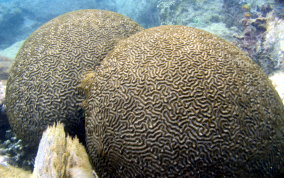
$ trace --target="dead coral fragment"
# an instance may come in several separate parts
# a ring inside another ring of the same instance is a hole
[[[83,145],[78,142],[80,141],[76,138],[73,139],[65,134],[63,124],[58,124],[48,128],[43,134],[39,147],[37,156],[35,162],[35,166],[33,174],[33,177],[76,177],[77,171],[84,175],[84,177],[94,177],[92,173],[93,171],[89,161],[88,156],[85,149]]]
[[[83,145],[78,142],[80,141],[76,138],[73,139],[65,134],[63,124],[58,124],[50,127],[44,132],[40,143],[37,156],[35,161],[35,165],[33,173],[31,173],[22,169],[11,166],[0,166],[0,177],[8,177],[31,178],[39,178],[43,177],[50,178],[56,177],[60,178],[65,177],[75,178],[76,177],[93,178],[97,177],[92,168],[87,154],[85,149]]]

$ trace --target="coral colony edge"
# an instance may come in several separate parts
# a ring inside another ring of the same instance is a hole
[[[249,48],[246,34],[236,37],[242,45],[236,45],[203,29],[180,25],[160,25],[146,29],[128,17],[112,11],[95,9],[82,9],[59,15],[41,26],[28,37],[19,50],[10,69],[8,62],[12,59],[0,55],[0,62],[4,64],[0,71],[0,85],[5,87],[1,93],[0,132],[4,147],[0,146],[0,177],[184,177],[272,177],[284,175],[284,110],[283,101],[275,89],[281,88],[281,83],[272,83],[266,73],[272,73],[268,64],[254,59],[265,55],[256,48]],[[256,35],[256,39],[249,38],[250,42],[257,44],[259,39],[267,39],[273,34],[271,29],[265,33],[248,30],[253,26],[267,31],[272,26],[282,29],[276,24],[258,17],[252,21],[251,5],[242,4],[241,8],[244,18],[243,24],[249,35]],[[280,55],[275,52],[278,48],[269,48],[269,43],[262,43],[263,49],[270,49],[272,56]],[[167,11],[163,11],[163,21],[168,21]],[[173,3],[168,10],[178,9],[177,3]],[[276,79],[281,77],[283,73],[279,72],[272,76]],[[161,1],[158,7],[165,8]],[[186,1],[177,1],[186,5]]]

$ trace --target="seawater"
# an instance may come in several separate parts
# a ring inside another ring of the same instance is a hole
[[[149,28],[162,25],[183,25],[190,26],[206,30],[219,36],[235,44],[240,47],[270,75],[276,72],[281,76],[283,76],[284,62],[284,31],[283,23],[284,5],[283,1],[277,0],[189,0],[80,0],[15,0],[0,0],[0,105],[0,133],[2,134],[0,138],[0,165],[14,164],[31,170],[32,166],[33,158],[27,156],[26,146],[14,135],[9,126],[5,112],[5,90],[9,74],[9,70],[15,59],[18,51],[30,34],[42,25],[52,19],[64,13],[80,9],[102,9],[117,12],[131,18],[139,23],[145,28]],[[284,90],[281,86],[284,77],[274,77],[276,88],[284,101]],[[258,58],[266,55],[270,57],[262,61]],[[261,19],[266,19],[265,24],[261,24]],[[267,52],[262,55],[259,48]],[[271,34],[270,38],[266,38],[265,34]],[[264,26],[264,30],[259,28]],[[261,45],[263,42],[266,46]],[[282,23],[282,27],[278,24]]]

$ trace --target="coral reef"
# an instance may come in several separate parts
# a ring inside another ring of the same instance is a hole
[[[250,3],[246,2],[241,2],[238,0],[224,0],[223,3],[223,16],[225,17],[223,22],[229,27],[235,26],[233,27],[241,28],[241,19],[245,16],[249,16],[251,15],[250,10],[251,12],[251,7]]]
[[[119,43],[116,49],[110,53],[98,71],[92,72],[100,62],[113,48],[117,42],[142,29],[134,21],[132,27],[127,26],[123,20],[114,36],[110,35],[113,31],[107,31],[114,20],[106,20],[100,27],[96,26],[96,18],[87,22],[84,14],[81,18],[73,17],[68,20],[65,14],[49,22],[41,27],[24,43],[25,38],[42,24],[61,14],[78,9],[92,8],[111,10],[128,16],[146,27],[174,24],[196,27],[213,33],[237,45],[267,73],[284,104],[284,18],[284,5],[282,0],[145,0],[138,1],[116,0],[88,0],[84,1],[68,0],[41,1],[37,0],[16,0],[0,1],[0,177],[42,177],[47,176],[94,177],[84,148],[78,143],[78,139],[65,138],[62,125],[49,127],[42,139],[35,169],[32,174],[36,150],[29,148],[38,146],[42,131],[48,126],[58,121],[65,122],[67,132],[73,136],[78,132],[81,142],[84,142],[84,114],[82,108],[87,108],[87,130],[88,147],[93,164],[101,176],[170,176],[218,176],[237,177],[246,175],[251,176],[278,176],[283,173],[283,132],[283,107],[271,85],[263,74],[250,60],[244,62],[244,54],[230,44],[196,29],[191,30],[196,34],[202,33],[213,41],[210,45],[206,43],[195,45],[182,36],[181,40],[174,30],[179,30],[183,36],[183,27],[160,27],[147,30]],[[9,68],[20,48],[20,52],[11,74],[8,99],[4,99]],[[8,108],[12,128],[23,140],[16,137],[8,122],[5,100],[8,100]],[[227,61],[231,60],[232,56],[238,56],[230,62],[224,63],[214,60],[221,59]],[[206,48],[215,48],[209,53],[199,51]],[[99,35],[106,40],[98,44]],[[134,25],[134,32],[123,34],[127,30],[131,30]],[[54,24],[59,22],[60,18],[67,23]],[[219,50],[218,44],[227,48]],[[101,15],[105,16],[106,11],[101,11]],[[82,94],[89,96],[86,101]],[[157,51],[165,45],[165,50]],[[169,30],[166,33],[158,28]],[[186,65],[193,65],[195,70]],[[189,39],[195,41],[199,37]],[[180,42],[187,45],[179,46]],[[53,37],[60,40],[53,41]]]
[[[227,4],[231,5],[226,6],[226,1],[224,2],[220,0],[206,1],[208,0],[180,0],[176,1],[170,0],[163,0],[159,1],[157,7],[159,11],[160,23],[163,25],[184,25],[199,28],[210,32],[220,36],[228,40],[233,41],[234,39],[232,37],[234,33],[238,33],[238,29],[233,25],[228,25],[227,23],[228,17],[231,17],[228,12],[236,12],[236,10],[230,11],[231,10],[226,11],[227,9],[226,7],[231,8],[234,7],[231,2]],[[237,22],[229,20],[228,22]],[[233,16],[235,18],[237,17]]]
[[[272,13],[268,15],[267,19],[267,23],[266,32],[263,40],[263,44],[262,48],[263,48],[265,53],[270,56],[270,57],[274,62],[273,70],[274,69],[284,69],[284,29],[283,25],[284,23],[284,19],[281,19],[275,16]]]
[[[236,0],[226,0],[222,1],[216,0],[211,1],[181,0],[176,1],[170,0],[162,0],[158,2],[158,7],[161,24],[169,25],[170,24],[192,26],[208,31],[237,44],[241,48],[256,62],[262,67],[267,74],[268,74],[279,68],[279,61],[282,61],[283,57],[282,51],[280,47],[283,40],[282,34],[283,28],[280,24],[282,24],[283,19],[279,18],[281,13],[279,9],[283,9],[283,3],[277,2],[270,0],[266,1],[254,0],[246,0],[242,1]],[[280,50],[280,54],[276,52]]]
[[[86,81],[89,85],[90,90],[87,94],[86,121],[86,139],[89,155],[99,176],[104,177],[215,177],[235,177],[246,176],[250,177],[271,176],[278,174],[284,163],[284,108],[279,96],[263,71],[237,47],[205,31],[183,26],[161,26],[139,32],[120,42],[95,71]]]
[[[274,0],[273,7],[273,8],[275,12],[275,14],[277,17],[284,18],[284,1],[282,0]]]
[[[223,5],[222,1],[218,0],[209,1],[185,0],[176,0],[178,1],[170,0],[163,0],[158,2],[157,7],[159,12],[160,22],[163,25],[172,25],[170,24],[184,25],[196,27],[203,27],[213,22],[218,22],[222,21],[222,17],[218,14],[222,13],[222,5]],[[207,12],[210,11],[210,13],[205,13],[203,12]]]
[[[244,27],[244,29],[242,35],[238,36],[234,36],[239,40],[238,45],[244,51],[256,62],[263,68],[266,73],[269,73],[271,68],[273,68],[273,62],[263,55],[267,54],[268,53],[263,53],[261,46],[262,46],[263,40],[265,34],[264,33],[266,30],[266,24],[267,20],[266,19],[261,17],[254,19],[253,19],[249,17],[245,17],[242,22]]]
[[[84,123],[83,112],[80,104],[84,98],[77,89],[84,72],[93,71],[100,62],[119,40],[123,39],[143,29],[137,23],[126,17],[113,12],[101,10],[79,10],[64,14],[50,21],[41,27],[30,36],[25,42],[18,54],[9,74],[9,78],[7,82],[6,99],[7,113],[11,127],[18,137],[29,144],[32,148],[37,146],[41,137],[41,133],[46,129],[47,125],[60,121],[64,123],[66,127],[66,131],[74,136],[76,133],[83,143],[84,141]]]
[[[235,36],[238,40],[238,46],[242,48],[246,52],[247,52],[250,57],[262,67],[264,71],[268,74],[272,73],[273,71],[283,67],[284,55],[284,30],[283,26],[284,20],[277,17],[274,12],[275,12],[269,4],[264,4],[266,5],[261,6],[259,10],[254,16],[244,17],[242,20],[243,29],[243,33],[239,36]]]

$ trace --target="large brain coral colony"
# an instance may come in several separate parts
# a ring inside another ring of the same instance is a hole
[[[90,156],[97,172],[103,177],[174,177],[183,176],[212,177],[227,176],[231,177],[250,176],[269,176],[277,174],[284,162],[284,144],[283,135],[284,109],[280,99],[267,77],[256,64],[235,46],[205,31],[183,26],[162,26],[145,30],[119,42],[113,51],[102,62],[88,81],[90,83],[86,108],[86,140]]]
[[[80,105],[84,97],[80,95],[77,89],[81,79],[85,72],[94,70],[94,69],[119,40],[127,37],[143,29],[137,23],[126,17],[116,13],[102,10],[79,10],[62,15],[50,21],[41,27],[30,36],[26,41],[16,57],[16,61],[11,70],[7,85],[7,111],[10,125],[17,136],[27,142],[32,146],[37,146],[42,132],[47,126],[59,121],[64,123],[68,132],[72,135],[77,134],[84,138],[84,123],[82,109]]]

